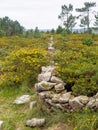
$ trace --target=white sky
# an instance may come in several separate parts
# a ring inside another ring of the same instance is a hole
[[[74,9],[77,8],[83,7],[83,3],[86,2],[96,2],[97,6],[96,8],[98,12],[98,0],[0,0],[0,17],[8,16],[10,19],[19,21],[21,25],[28,29],[31,28],[33,28],[34,29],[37,25],[39,29],[50,29],[55,28],[60,24],[60,20],[58,20],[58,16],[61,12],[61,5],[67,5],[71,3],[74,7]]]

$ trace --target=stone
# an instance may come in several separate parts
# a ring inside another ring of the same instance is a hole
[[[39,74],[38,76],[38,80],[39,82],[44,81],[49,81],[51,77],[51,72],[45,72],[47,73]]]
[[[80,102],[78,97],[76,97],[74,98],[69,100],[69,104],[72,109],[72,110],[81,109],[83,106],[84,105]]]
[[[64,84],[65,83],[62,83],[55,85],[55,90],[57,93],[63,91],[65,89]]]
[[[41,119],[37,118],[34,118],[30,120],[27,120],[26,125],[27,126],[33,127],[42,126],[45,124],[45,118],[39,118]]]
[[[93,109],[98,109],[98,99],[96,99],[92,106]]]
[[[60,83],[64,83],[61,79],[55,76],[52,76],[51,78],[51,82],[58,84]]]
[[[88,102],[87,107],[95,109],[98,109],[98,99],[93,99]]]
[[[64,94],[63,93],[59,100],[60,103],[65,103],[69,102],[69,100],[71,97],[71,92],[68,92]]]
[[[42,81],[42,82],[35,84],[35,87],[38,93],[39,92],[50,90],[56,85],[56,83],[46,82],[47,81]]]
[[[53,66],[45,66],[47,67],[43,66],[42,67],[42,73],[49,72],[51,72],[52,75],[57,75],[56,68]]]
[[[28,95],[24,95],[18,98],[14,101],[14,104],[24,104],[30,101],[30,96]]]
[[[54,47],[48,47],[48,50],[54,52],[55,48],[54,50]]]
[[[98,93],[95,93],[97,94],[93,96],[96,100],[98,97]]]
[[[89,102],[89,98],[86,96],[80,95],[82,96],[78,96],[80,102],[85,105],[86,104]]]
[[[3,124],[4,122],[0,120],[0,130],[2,130],[3,126]]]
[[[37,103],[36,101],[32,101],[31,103],[30,101],[30,110],[32,110]]]
[[[93,99],[89,101],[86,106],[90,108],[92,108],[93,104],[95,103],[95,99]]]
[[[38,93],[38,94],[41,99],[48,98],[52,98],[52,93],[49,91],[46,91],[42,92]]]

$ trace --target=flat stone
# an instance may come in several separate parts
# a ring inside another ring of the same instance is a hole
[[[51,78],[51,82],[58,84],[60,83],[64,83],[61,79],[55,76],[52,76]]]
[[[95,103],[95,99],[93,99],[89,101],[86,106],[90,108],[92,108],[93,104]]]
[[[38,93],[39,92],[46,91],[52,89],[56,84],[57,83],[45,82],[47,81],[42,81],[42,82],[35,84],[35,87]]]
[[[40,119],[42,118],[38,119],[40,118],[34,118],[30,120],[27,120],[26,125],[27,126],[33,127],[42,126],[45,124],[45,118]]]
[[[42,99],[48,98],[52,98],[52,93],[49,91],[46,91],[38,93],[39,97]]]
[[[54,47],[48,47],[49,52],[50,51],[54,51],[55,50]]]
[[[55,89],[57,93],[63,91],[65,89],[64,84],[65,83],[61,83],[57,85],[55,85]]]
[[[16,99],[13,103],[16,104],[24,104],[30,101],[30,96],[28,95],[24,95]]]
[[[56,75],[57,74],[56,69],[54,66],[45,66],[47,67],[43,66],[42,67],[42,73],[49,72],[51,72],[52,75]]]
[[[80,109],[83,107],[83,104],[80,102],[78,97],[76,97],[74,98],[69,100],[69,104],[73,110]]]
[[[44,81],[49,81],[51,77],[51,72],[45,72],[47,73],[39,74],[38,76],[38,80],[39,82]]]
[[[95,93],[97,94],[93,96],[96,100],[98,97],[98,93]]]
[[[69,102],[69,100],[71,97],[71,92],[67,92],[67,93],[61,95],[60,99],[59,100],[60,103],[65,103]]]
[[[80,99],[79,100],[81,103],[85,105],[86,104],[89,102],[89,97],[85,96],[81,96],[83,95],[76,97]]]

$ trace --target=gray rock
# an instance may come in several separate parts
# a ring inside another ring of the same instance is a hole
[[[52,93],[49,91],[46,91],[42,92],[38,93],[38,94],[41,99],[48,98],[52,98]]]
[[[31,103],[30,101],[30,110],[32,110],[37,103],[36,101],[32,101]]]
[[[42,81],[42,82],[35,84],[35,87],[38,93],[39,92],[46,91],[52,89],[56,84],[57,83],[45,82],[47,81]]]
[[[52,52],[56,51],[55,50],[54,47],[48,47],[48,50]]]
[[[45,66],[47,67],[43,66],[42,67],[42,73],[51,72],[52,75],[56,75],[57,74],[56,69],[54,66]]]
[[[27,120],[26,125],[27,126],[34,127],[39,126],[43,126],[45,123],[45,119],[44,118],[40,119],[38,118],[34,118],[30,120]]]
[[[16,104],[24,104],[30,101],[30,96],[28,95],[24,95],[16,99],[13,103]]]
[[[51,72],[45,72],[47,73],[39,74],[38,76],[38,80],[39,82],[44,81],[49,81],[51,77]]]
[[[86,104],[89,102],[89,98],[86,96],[81,95],[81,96],[76,97],[80,99],[79,100],[81,103],[85,105]]]
[[[76,97],[74,98],[69,100],[69,104],[72,109],[72,110],[81,109],[83,106],[84,105],[80,102],[78,97]]]
[[[65,89],[64,84],[65,83],[61,83],[57,85],[55,85],[55,89],[57,93],[63,91]]]
[[[91,100],[90,100],[86,106],[90,108],[97,109],[98,109],[98,99],[93,99]]]
[[[71,97],[71,92],[67,92],[69,93],[62,94],[62,95],[59,100],[60,103],[65,103],[69,102],[69,100]]]
[[[51,78],[51,82],[58,84],[60,83],[64,83],[61,79],[55,76],[52,76]]]
[[[3,126],[3,124],[4,122],[0,120],[0,130],[2,130]]]
[[[92,108],[93,104],[95,103],[95,99],[93,99],[89,101],[86,106],[90,108]]]
[[[92,107],[94,109],[98,109],[98,97],[93,104]]]
[[[95,93],[97,94],[93,96],[96,100],[98,97],[98,93]]]

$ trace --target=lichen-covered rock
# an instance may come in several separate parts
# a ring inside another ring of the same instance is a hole
[[[58,84],[60,83],[64,83],[61,79],[55,76],[52,76],[51,78],[51,82]]]
[[[30,101],[30,96],[28,95],[24,95],[16,99],[13,103],[16,104],[24,104]]]
[[[84,105],[80,102],[78,97],[76,97],[74,98],[69,100],[69,104],[73,111],[74,110],[81,109],[83,106]]]
[[[86,106],[90,108],[94,108],[94,107],[98,108],[98,99],[96,99],[92,98],[87,104]]]
[[[43,126],[45,123],[45,119],[43,118],[44,119],[34,118],[30,120],[27,120],[26,125],[27,126],[34,127],[39,126]]]
[[[80,99],[78,100],[83,104],[85,105],[86,104],[89,102],[89,97],[81,95],[81,96],[76,97]]]
[[[98,93],[95,93],[97,94],[93,96],[96,100],[98,97]]]
[[[65,89],[64,84],[65,83],[62,83],[55,85],[55,90],[57,93],[63,91]]]
[[[39,97],[42,99],[48,98],[52,98],[52,92],[50,91],[46,91],[38,93]]]
[[[70,99],[72,95],[71,96],[71,92],[68,92],[64,94],[63,93],[59,100],[60,103],[65,103],[69,102],[69,98]]]
[[[51,77],[51,72],[45,72],[47,73],[39,74],[38,76],[38,80],[39,82],[44,81],[49,81]]]
[[[46,91],[52,89],[56,84],[57,83],[45,82],[47,81],[42,81],[42,82],[35,84],[35,87],[38,93],[39,92]]]
[[[54,52],[55,50],[55,48],[53,47],[48,47],[48,50]]]
[[[56,75],[57,74],[56,69],[54,66],[46,66],[48,67],[42,66],[42,73],[51,72],[52,75]]]

